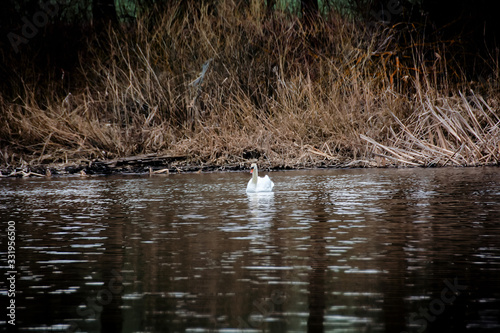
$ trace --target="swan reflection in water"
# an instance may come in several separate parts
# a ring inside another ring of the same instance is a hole
[[[250,222],[257,222],[257,224],[261,224],[268,225],[272,222],[272,219],[276,212],[274,198],[274,192],[247,192],[247,196],[249,201],[249,208]]]

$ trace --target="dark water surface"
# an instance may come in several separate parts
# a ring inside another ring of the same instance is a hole
[[[1,298],[7,301],[7,231],[9,222],[16,227],[16,327],[19,331],[156,332],[500,332],[500,168],[447,168],[443,169],[404,169],[271,172],[275,193],[246,195],[245,190],[249,173],[192,174],[159,176],[32,179],[1,179],[0,184],[0,204],[2,275],[0,282]],[[5,306],[1,306],[0,329],[8,327]]]

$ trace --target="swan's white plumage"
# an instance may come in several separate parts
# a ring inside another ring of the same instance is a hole
[[[263,177],[258,177],[258,170],[257,166],[254,162],[251,166],[251,169],[252,177],[248,183],[246,191],[249,192],[272,192],[274,185],[274,184],[271,180],[267,175]]]

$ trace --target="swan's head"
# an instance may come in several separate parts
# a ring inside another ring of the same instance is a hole
[[[250,169],[250,173],[253,174],[256,169],[257,171],[257,167],[256,163],[252,163]]]

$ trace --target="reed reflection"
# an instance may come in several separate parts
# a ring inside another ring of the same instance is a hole
[[[84,180],[12,181],[0,182],[0,206],[9,208],[0,211],[0,222],[16,221],[19,238],[18,258],[21,275],[19,282],[19,324],[23,330],[49,330],[74,321],[79,329],[88,332],[189,331],[217,331],[247,329],[251,331],[279,332],[296,331],[323,332],[336,330],[381,332],[466,330],[497,329],[500,325],[500,287],[497,274],[500,255],[500,228],[496,217],[500,208],[500,177],[497,169],[459,169],[439,170],[343,170],[276,173],[272,178],[280,186],[274,194],[246,195],[240,186],[247,182],[246,175],[230,174],[178,175],[166,177],[90,178]],[[86,301],[89,297],[103,309],[92,312]],[[461,293],[452,293],[452,285]],[[122,283],[115,273],[124,277]]]
[[[315,221],[311,223],[310,234],[311,249],[309,258],[311,268],[308,280],[308,302],[309,314],[307,322],[307,332],[312,333],[324,332],[324,319],[326,307],[326,289],[325,284],[327,264],[326,250],[325,247],[326,241],[324,237],[327,233],[328,227],[328,214],[325,208],[326,202],[322,197],[324,194],[318,193],[314,201],[314,215],[313,217]]]

